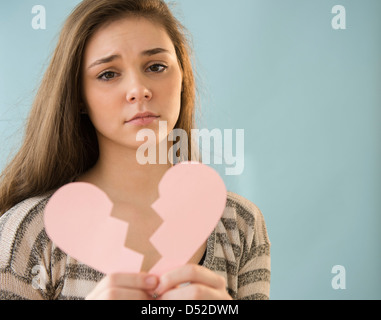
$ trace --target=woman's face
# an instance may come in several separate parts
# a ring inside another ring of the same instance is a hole
[[[86,45],[82,68],[83,84],[83,98],[90,118],[96,130],[100,147],[116,145],[136,149],[144,142],[136,142],[136,135],[140,129],[152,129],[156,135],[156,143],[159,143],[159,121],[167,121],[167,132],[162,132],[160,136],[165,138],[174,127],[180,114],[182,79],[182,73],[179,66],[174,46],[165,30],[159,25],[142,18],[133,17],[119,20],[100,28],[90,39]],[[151,112],[155,117],[131,121],[137,114]]]

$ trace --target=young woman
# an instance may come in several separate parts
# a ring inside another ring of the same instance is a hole
[[[142,143],[136,140],[139,129],[146,128],[155,131],[157,147],[161,145],[173,129],[183,129],[191,138],[191,129],[195,128],[195,111],[196,91],[189,47],[184,27],[174,17],[163,0],[85,0],[79,4],[66,21],[50,64],[43,79],[32,108],[26,129],[24,142],[19,152],[2,173],[0,185],[0,299],[207,299],[211,300],[238,299],[268,299],[270,287],[270,245],[263,216],[255,204],[229,191],[225,211],[215,230],[187,264],[157,278],[148,272],[158,259],[158,253],[147,240],[160,223],[150,206],[158,197],[158,183],[172,163],[139,165],[135,156]],[[52,194],[60,187],[74,181],[88,182],[104,190],[114,204],[113,216],[134,222],[134,246],[146,255],[141,272],[137,274],[117,274],[105,275],[79,262],[62,252],[46,235],[43,222],[43,211]],[[190,138],[187,160],[191,160],[194,146]],[[159,125],[159,121],[167,121],[166,133]],[[166,141],[168,150],[172,146]]]

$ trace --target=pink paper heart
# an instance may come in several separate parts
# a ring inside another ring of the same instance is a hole
[[[79,182],[67,184],[55,192],[45,207],[44,218],[45,228],[48,236],[60,249],[69,255],[95,269],[106,274],[123,272],[130,273],[134,273],[140,270],[144,256],[124,247],[125,238],[128,230],[128,223],[117,219],[111,216],[113,204],[105,193],[95,186],[91,184]]]
[[[113,204],[104,192],[93,185],[86,183],[70,183],[57,190],[50,199],[45,209],[44,218],[46,232],[52,241],[63,251],[74,258],[105,274],[125,272],[126,273],[136,273],[140,271],[144,259],[143,255],[125,247],[125,242],[128,230],[128,223],[111,216]],[[222,215],[226,204],[226,189],[223,181],[215,170],[198,162],[183,162],[171,168],[163,177],[159,185],[159,198],[151,206],[164,221],[149,240],[162,256],[149,272],[159,276],[172,269],[186,264],[211,234]]]

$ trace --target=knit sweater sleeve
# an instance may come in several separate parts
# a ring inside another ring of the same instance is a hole
[[[54,298],[53,294],[55,290],[54,285],[51,280],[51,258],[52,244],[45,232],[43,221],[43,209],[49,197],[37,197],[25,200],[8,211],[0,218],[0,300],[46,300]]]
[[[237,298],[241,300],[268,300],[270,297],[270,282],[271,274],[270,243],[264,218],[259,208],[254,204],[248,200],[238,195],[234,195],[240,208],[237,208],[237,222],[240,232],[241,252],[241,257],[238,268],[237,280],[238,284]]]
[[[208,245],[206,259],[204,266],[212,270],[225,278],[228,292],[234,300],[266,300],[270,299],[270,277],[271,273],[270,262],[270,243],[263,215],[257,206],[247,199],[233,192],[228,192],[226,207],[222,217],[208,241]]]

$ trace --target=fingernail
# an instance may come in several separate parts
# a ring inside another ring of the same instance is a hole
[[[145,279],[147,280],[145,280],[147,285],[151,286],[155,286],[157,284],[157,280],[155,276],[150,276]]]
[[[162,284],[159,284],[156,289],[155,292],[155,293],[159,295],[163,292],[161,292],[162,290],[162,286],[163,288]]]

